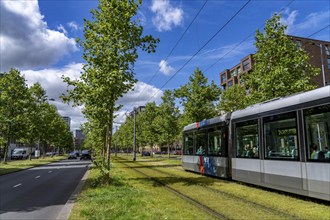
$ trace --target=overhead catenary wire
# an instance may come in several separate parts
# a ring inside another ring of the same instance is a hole
[[[197,50],[197,52],[190,57],[183,65],[183,66],[178,69],[161,87],[157,92],[155,92],[147,102],[148,102],[157,95],[160,90],[164,88],[167,84],[169,82],[187,65],[193,58],[217,36],[230,22],[251,2],[251,0],[249,0],[231,17],[211,38],[201,47],[201,48]]]
[[[165,59],[165,63],[167,61],[170,56],[171,56],[174,51],[185,35],[197,18],[204,8],[208,1],[209,0],[205,0],[204,4],[201,7],[190,23],[180,37],[174,45],[173,47]],[[159,66],[159,67],[148,82],[143,88],[139,94],[138,97],[140,97],[143,93],[145,90],[148,84],[150,84],[155,77],[159,72],[161,68],[161,66]]]
[[[225,57],[233,51],[242,44],[246,41],[252,36],[255,34],[255,31],[251,33],[240,42],[233,47],[226,53],[221,57],[214,63],[212,64],[207,68],[202,72],[206,72],[219,62]],[[278,13],[280,13],[294,2],[296,0],[291,0],[288,4],[281,9]],[[265,24],[261,24],[257,29],[257,30],[261,29],[264,25]]]
[[[308,38],[314,36],[316,34],[317,34],[322,31],[329,27],[330,27],[330,24],[328,24],[328,25],[317,31],[308,36]]]

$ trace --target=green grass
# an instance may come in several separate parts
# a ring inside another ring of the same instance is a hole
[[[212,178],[184,171],[180,167],[180,161],[164,158],[160,158],[138,157],[136,162],[131,162],[132,157],[127,157],[128,161],[123,161],[131,166],[135,166],[139,167],[138,169],[159,180],[202,203],[223,214],[230,219],[323,219],[327,220],[330,219],[330,206],[321,204],[311,201],[300,199],[235,182]],[[122,164],[120,160],[112,160],[111,175],[110,182],[105,181],[105,179],[96,168],[91,169],[90,173],[83,190],[75,204],[69,220],[99,219],[214,219],[214,217],[190,204],[149,179]],[[172,175],[156,172],[160,170],[167,172]],[[268,207],[265,209],[259,207],[261,206]]]
[[[65,156],[56,156],[52,157],[48,157],[36,159],[28,160],[30,159],[22,160],[16,160],[8,161],[5,163],[4,164],[1,160],[0,167],[0,175],[2,175],[10,173],[15,172],[33,167],[38,166],[49,163],[62,160],[66,158]]]
[[[102,176],[97,169],[92,169],[83,191],[76,202],[73,210],[70,216],[69,220],[84,219],[166,219],[199,219],[201,214],[194,206],[185,202],[163,188],[155,186],[153,181],[137,174],[133,171],[129,169],[124,169],[113,166],[111,173],[111,180],[109,184],[104,183]],[[202,215],[207,219],[214,219],[206,213]]]

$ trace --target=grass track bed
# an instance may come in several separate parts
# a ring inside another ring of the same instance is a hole
[[[102,177],[96,169],[92,170],[82,193],[75,205],[70,219],[217,219],[221,217],[215,217],[167,190],[153,179],[158,181],[165,185],[174,189],[223,215],[226,219],[330,219],[330,207],[326,205],[294,198],[285,195],[256,188],[235,182],[212,178],[189,172],[185,172],[181,167],[180,161],[161,158],[155,158],[137,157],[137,161],[133,162],[131,158],[123,157],[112,157],[111,182],[107,183],[102,181]],[[147,174],[152,179],[134,171],[134,169]]]

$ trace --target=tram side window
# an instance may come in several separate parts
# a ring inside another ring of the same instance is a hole
[[[183,154],[188,155],[193,155],[193,133],[185,133],[184,136],[184,145]]]
[[[205,131],[199,131],[195,133],[196,135],[196,155],[205,155],[206,151],[205,153],[207,142],[206,137],[207,139]]]
[[[236,157],[247,158],[259,158],[259,148],[258,127],[258,120],[251,120],[249,121],[248,121],[236,124]]]
[[[287,113],[278,115],[274,115],[269,117],[264,117],[264,128],[265,154],[265,158],[288,159],[298,160],[298,146],[297,129],[296,116],[296,112]]]
[[[209,130],[208,135],[208,155],[217,156],[224,156],[222,150],[222,133],[220,129],[220,127],[216,128],[213,128]]]
[[[330,130],[329,132],[330,126],[330,105],[321,106],[304,110],[305,128],[306,137],[307,155],[308,160],[313,161],[325,161],[330,162]]]

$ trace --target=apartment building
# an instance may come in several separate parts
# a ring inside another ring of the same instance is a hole
[[[294,36],[288,36],[292,41],[296,43],[298,47],[303,49],[309,54],[310,58],[310,63],[314,66],[320,68],[320,74],[319,74],[313,78],[313,81],[320,87],[330,84],[330,42]],[[253,58],[253,54],[250,54],[242,59],[241,59],[240,63],[229,69],[224,70],[220,74],[220,84],[222,91],[236,84],[243,84],[241,76],[249,72],[253,69],[254,62]]]

